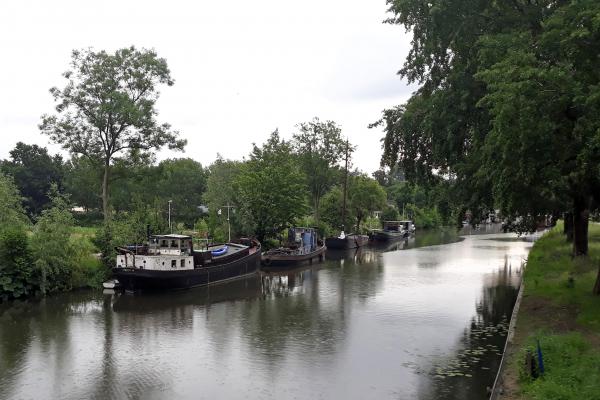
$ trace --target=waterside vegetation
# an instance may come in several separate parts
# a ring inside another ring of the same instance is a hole
[[[570,244],[565,241],[561,225],[555,228],[535,243],[529,255],[523,279],[525,288],[517,319],[516,331],[504,380],[508,395],[501,398],[556,399],[589,399],[598,398],[598,384],[600,378],[600,298],[592,293],[600,259],[600,224],[591,224],[589,228],[590,238],[590,255],[586,258],[572,258]],[[538,339],[542,350],[545,374],[534,380],[524,366],[525,354],[527,350],[535,354]]]

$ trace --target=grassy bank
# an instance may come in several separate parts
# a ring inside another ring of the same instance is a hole
[[[560,225],[535,243],[529,255],[524,277],[525,288],[504,379],[506,394],[500,398],[529,399],[600,399],[600,297],[591,295],[600,261],[600,224],[590,224],[590,249],[588,258],[571,259],[571,244],[567,243]],[[537,379],[530,378],[525,372],[524,364],[525,354],[528,349],[535,353],[537,339],[541,344],[545,369],[545,375]]]

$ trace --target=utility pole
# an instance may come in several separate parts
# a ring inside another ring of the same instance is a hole
[[[228,242],[231,242],[231,238],[230,221],[230,209],[235,208],[235,207],[230,205],[228,201],[227,205],[222,207],[223,208],[227,208],[227,214],[228,232]],[[219,210],[219,215],[221,214],[221,210]]]
[[[170,233],[174,233],[172,232],[171,215],[171,206],[172,200],[168,200],[168,221]]]
[[[349,147],[349,142],[347,137],[346,143],[345,162],[345,172],[343,190],[343,198],[342,221],[342,231],[345,231],[345,224],[346,204],[347,192],[348,170]]]

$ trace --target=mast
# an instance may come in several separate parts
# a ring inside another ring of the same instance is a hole
[[[345,231],[345,218],[346,210],[347,192],[348,170],[349,145],[348,138],[346,141],[345,164],[345,173],[344,178],[343,193],[343,197],[342,220],[342,230]]]

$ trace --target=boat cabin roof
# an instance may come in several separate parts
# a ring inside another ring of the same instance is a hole
[[[165,235],[151,235],[150,238],[161,239],[173,239],[177,240],[186,239],[191,239],[191,236],[187,235],[173,234],[167,234]]]
[[[315,231],[315,228],[307,227],[292,227],[294,228],[289,228],[298,231]]]

